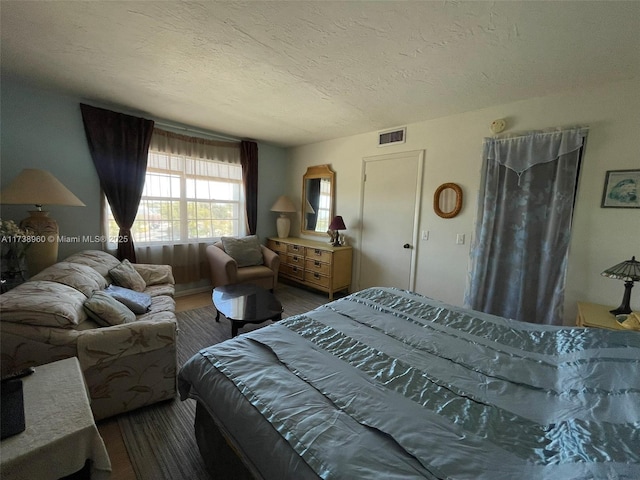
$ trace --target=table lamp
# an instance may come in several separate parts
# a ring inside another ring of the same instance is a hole
[[[282,195],[276,201],[271,208],[271,211],[279,212],[280,214],[276,221],[276,225],[279,238],[286,238],[289,236],[290,228],[290,219],[286,214],[296,212],[296,209],[293,203],[289,197]]]
[[[27,265],[31,276],[57,262],[58,250],[58,235],[59,231],[57,222],[48,216],[50,212],[41,210],[44,205],[85,206],[85,204],[70,191],[53,175],[48,171],[36,169],[24,169],[7,187],[0,192],[0,204],[35,204],[36,210],[29,211],[30,216],[20,222],[20,227],[28,231],[35,237],[41,237],[44,241],[32,242],[26,252]]]
[[[329,230],[336,231],[332,245],[335,246],[340,246],[339,237],[339,230],[345,230],[346,228],[342,216],[335,216],[329,226]]]
[[[625,290],[621,305],[617,308],[610,311],[613,315],[626,314],[631,313],[630,302],[631,291],[634,281],[640,281],[640,262],[635,260],[635,256],[633,256],[631,260],[624,261],[605,270],[601,275],[604,276],[625,281]]]

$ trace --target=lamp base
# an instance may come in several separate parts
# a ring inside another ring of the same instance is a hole
[[[31,236],[32,235],[42,241],[30,242],[25,255],[29,272],[29,276],[33,276],[49,266],[57,262],[58,252],[58,235],[59,231],[57,222],[53,219],[48,217],[49,212],[45,211],[29,211],[31,216],[21,221],[20,226],[21,228],[29,231]]]
[[[337,247],[341,246],[339,231],[340,230],[337,230],[332,232],[332,242],[330,242],[332,246]]]
[[[277,219],[276,223],[278,238],[286,238],[289,236],[290,228],[290,220],[285,214],[281,214]]]
[[[614,315],[629,314],[632,312],[630,305],[631,290],[633,287],[634,281],[625,281],[625,290],[622,301],[621,305],[617,308],[613,310],[610,310],[610,313]]]

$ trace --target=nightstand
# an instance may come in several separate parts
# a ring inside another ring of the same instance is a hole
[[[576,325],[582,327],[601,328],[617,330],[626,330],[617,322],[616,317],[609,311],[614,307],[584,302],[578,302],[578,312],[576,320]]]
[[[35,367],[35,373],[23,378],[24,412],[26,429],[22,432],[2,440],[0,444],[0,477],[4,480],[59,478],[76,474],[73,478],[89,478],[97,480],[109,478],[111,470],[110,460],[102,439],[96,426],[89,402],[84,378],[77,357],[71,357],[66,359]]]

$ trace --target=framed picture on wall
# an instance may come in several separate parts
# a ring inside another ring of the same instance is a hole
[[[606,172],[604,188],[601,205],[602,208],[640,208],[640,168],[633,170],[612,170]]]

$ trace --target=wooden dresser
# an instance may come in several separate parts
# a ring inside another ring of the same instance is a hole
[[[290,237],[286,238],[269,238],[266,246],[280,255],[280,263],[279,276],[327,293],[332,301],[334,292],[344,290],[348,291],[351,283],[352,267],[352,247],[348,246],[335,247],[328,243],[319,242],[300,238]]]

